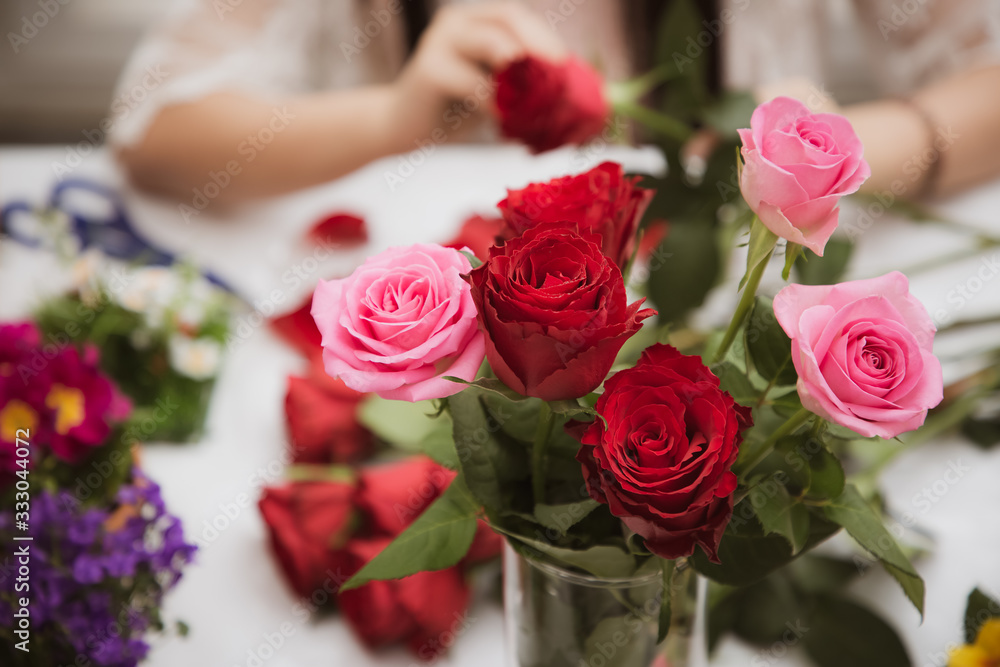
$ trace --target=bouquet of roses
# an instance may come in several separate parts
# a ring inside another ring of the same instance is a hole
[[[178,582],[183,567],[192,559],[195,548],[185,541],[180,521],[167,512],[158,487],[139,470],[125,427],[132,405],[100,370],[97,348],[43,344],[40,330],[32,323],[0,324],[0,594],[0,656],[4,665],[46,666],[57,664],[89,664],[118,667],[135,666],[148,653],[147,633],[164,628],[159,612],[164,594]]]
[[[325,370],[353,389],[396,401],[425,402],[436,422],[421,444],[425,454],[458,473],[438,499],[341,588],[448,568],[463,560],[482,518],[506,539],[512,553],[505,574],[530,590],[508,586],[516,654],[522,665],[575,665],[613,650],[623,664],[649,665],[661,640],[685,632],[688,606],[672,604],[693,572],[732,586],[755,581],[844,529],[897,579],[913,604],[922,610],[924,585],[873,507],[846,479],[837,452],[844,441],[896,435],[917,428],[942,397],[941,368],[931,351],[935,326],[901,274],[824,286],[788,285],[771,300],[755,294],[770,259],[784,238],[785,275],[804,247],[819,255],[837,224],[839,198],[856,190],[869,174],[860,143],[844,117],[812,113],[793,100],[779,99],[759,107],[743,137],[740,186],[753,213],[742,294],[726,331],[653,343],[636,355],[625,344],[657,313],[628,298],[626,283],[643,213],[654,194],[610,162],[582,174],[510,191],[499,207],[508,230],[482,263],[468,252],[427,244],[391,249],[367,261],[348,278],[320,283],[311,310],[321,333]],[[574,589],[558,586],[554,575],[581,584]],[[646,582],[624,592],[615,586],[625,581]]]

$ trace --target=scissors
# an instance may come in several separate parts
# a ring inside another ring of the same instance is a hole
[[[139,262],[152,266],[170,266],[177,262],[177,255],[155,245],[140,234],[131,221],[117,193],[106,186],[80,179],[68,179],[54,185],[48,204],[48,210],[58,210],[68,217],[71,234],[79,240],[81,251],[93,247],[100,249],[105,255],[130,262]],[[0,233],[23,245],[33,248],[41,246],[45,237],[39,232],[34,234],[14,223],[14,216],[19,213],[36,214],[37,208],[27,201],[14,201],[0,209]],[[84,193],[101,201],[103,214],[81,211],[72,204],[72,198]],[[202,271],[203,277],[212,284],[246,301],[229,283],[210,271]]]

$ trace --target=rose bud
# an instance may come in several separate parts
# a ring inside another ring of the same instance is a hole
[[[741,175],[740,185],[744,199],[766,227],[777,236],[809,248],[821,257],[828,240],[838,225],[840,197],[856,192],[871,173],[868,163],[863,158],[863,146],[845,117],[829,113],[812,114],[802,103],[788,97],[780,97],[757,107],[752,116],[751,128],[738,130],[743,144],[741,152],[745,163]]]
[[[559,63],[528,56],[512,63],[498,74],[496,99],[503,136],[525,142],[536,154],[568,144],[581,144],[600,133],[610,112],[610,107],[604,95],[602,78],[592,67],[572,55]]]

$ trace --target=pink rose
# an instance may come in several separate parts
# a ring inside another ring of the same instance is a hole
[[[780,97],[757,107],[752,116],[750,129],[738,130],[743,144],[741,151],[745,163],[741,178],[741,189],[745,200],[766,227],[779,237],[807,247],[822,257],[826,243],[838,225],[839,201],[842,196],[856,192],[872,172],[863,157],[863,146],[848,121],[840,115],[827,113],[813,114],[799,101],[785,97]]]
[[[866,437],[876,436],[890,438],[922,426],[928,411],[943,399],[942,367],[932,351],[935,327],[923,305],[909,293],[907,278],[898,271],[881,277],[826,286],[790,285],[779,292],[774,301],[774,312],[779,323],[792,340],[792,359],[798,375],[797,389],[804,407],[826,419],[846,427]]]
[[[315,291],[311,312],[322,335],[323,359],[326,372],[357,391],[375,393],[386,399],[416,401],[449,396],[464,388],[461,384],[444,379],[449,375],[472,381],[485,357],[485,341],[477,326],[477,313],[468,284],[460,277],[471,270],[470,262],[460,251],[435,245],[418,244],[413,246],[391,248],[368,260],[346,279],[321,281]]]

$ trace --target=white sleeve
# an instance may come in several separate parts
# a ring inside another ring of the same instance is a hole
[[[240,91],[267,98],[306,91],[315,85],[311,71],[314,61],[309,57],[319,38],[324,16],[320,0],[179,0],[161,23],[151,30],[136,49],[121,76],[111,107],[109,138],[113,145],[126,146],[141,141],[154,117],[166,106],[197,99],[218,91]]]

